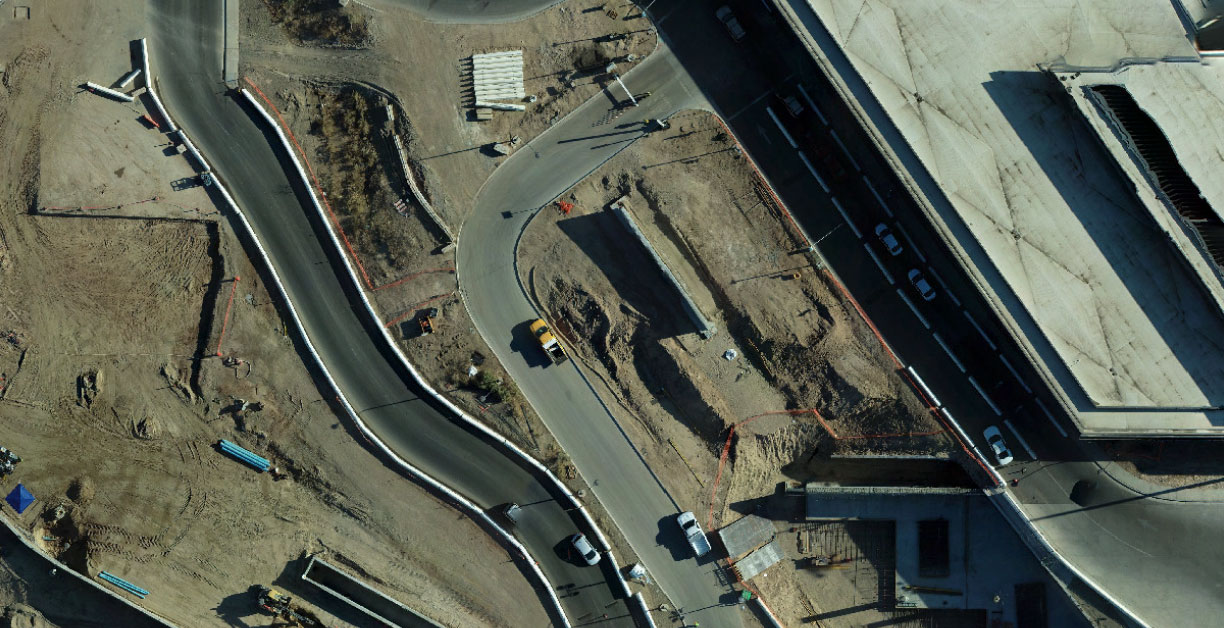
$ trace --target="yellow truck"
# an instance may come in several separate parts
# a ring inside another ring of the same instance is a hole
[[[530,329],[532,333],[551,360],[553,364],[560,364],[568,359],[568,355],[559,341],[552,333],[543,319],[538,319],[530,324]]]

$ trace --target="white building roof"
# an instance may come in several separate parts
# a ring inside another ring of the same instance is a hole
[[[1205,411],[1224,405],[1223,317],[1215,299],[1156,224],[1131,183],[1118,175],[1114,162],[1051,77],[1039,71],[1038,64],[1110,67],[1127,58],[1186,58],[1197,54],[1173,5],[1145,0],[1053,0],[1041,2],[981,2],[977,0],[806,0],[945,195],[953,211],[939,217],[977,242],[986,255],[972,257],[974,265],[991,265],[1003,282],[990,288],[1010,291],[1034,323],[1067,376],[1053,378],[1087,403],[1070,402],[1079,409],[1193,410],[1179,415],[1180,427],[1211,427]],[[1130,429],[1145,429],[1136,417],[1109,412],[1110,421]],[[1200,151],[1224,150],[1224,143]]]

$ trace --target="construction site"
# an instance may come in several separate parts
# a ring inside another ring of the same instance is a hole
[[[576,496],[594,492],[475,326],[456,277],[457,240],[487,179],[500,165],[590,98],[617,90],[614,118],[644,134],[556,199],[535,211],[515,244],[519,282],[557,339],[594,390],[671,498],[717,541],[713,570],[745,601],[762,597],[785,625],[977,625],[1019,621],[1016,609],[984,611],[995,592],[977,588],[967,555],[940,544],[937,574],[915,562],[916,526],[932,520],[993,518],[957,464],[966,453],[726,126],[710,109],[683,109],[664,119],[633,119],[638,97],[619,79],[662,45],[640,9],[584,0],[559,4],[520,21],[495,26],[428,22],[396,5],[275,1],[241,3],[239,82],[289,141],[378,322],[430,386],[556,474]],[[0,489],[11,498],[5,516],[15,532],[71,570],[177,626],[354,625],[536,626],[556,621],[517,555],[437,492],[405,478],[348,416],[293,325],[274,277],[247,238],[213,203],[211,174],[194,169],[131,59],[131,49],[146,36],[148,7],[138,0],[79,8],[57,0],[16,13],[0,10],[0,155],[0,274]],[[3,617],[21,626],[107,625],[31,556],[0,555]],[[863,514],[858,496],[898,477],[928,489],[903,513]],[[611,517],[593,498],[586,505],[626,567],[640,559]],[[951,528],[962,547],[1010,530],[999,520]],[[646,609],[667,610],[664,590],[644,578],[636,585]],[[1024,555],[1015,592],[1045,578],[1036,560]],[[510,74],[513,87],[484,87]],[[1025,551],[1014,538],[999,553]]]

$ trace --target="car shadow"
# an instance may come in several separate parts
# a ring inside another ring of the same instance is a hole
[[[658,530],[655,540],[658,545],[668,550],[673,560],[682,561],[692,556],[692,551],[673,516],[667,516],[658,520]]]

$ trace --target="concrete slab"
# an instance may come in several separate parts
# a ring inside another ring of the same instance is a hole
[[[758,516],[749,514],[720,529],[718,534],[730,558],[733,559],[757,548],[775,538],[776,532],[772,521]]]
[[[762,573],[770,567],[782,560],[784,552],[776,539],[768,544],[759,548],[734,564],[733,568],[743,580],[748,580]]]
[[[837,48],[816,51],[848,81],[861,81],[869,96],[887,119],[868,118],[878,126],[891,124],[904,143],[891,148],[917,158],[909,175],[934,182],[930,191],[919,181],[931,219],[958,251],[988,298],[1045,374],[1085,433],[1144,434],[1214,431],[1224,425],[1224,363],[1215,358],[1224,323],[1216,297],[1150,214],[1057,83],[1036,67],[1058,61],[1085,67],[1111,68],[1124,58],[1183,58],[1196,56],[1181,15],[1170,5],[1139,0],[996,4],[987,11],[977,2],[918,3],[896,0],[795,0],[789,2],[808,41]]]

